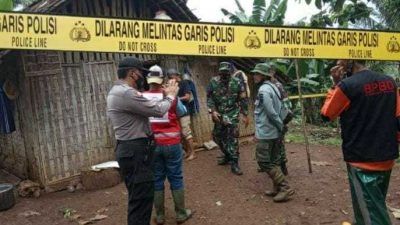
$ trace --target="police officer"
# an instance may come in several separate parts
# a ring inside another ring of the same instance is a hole
[[[231,172],[239,176],[243,174],[238,164],[239,156],[239,144],[238,140],[239,134],[239,130],[238,126],[239,120],[239,113],[243,114],[243,121],[247,127],[249,123],[248,114],[248,100],[245,87],[241,81],[238,78],[231,76],[233,70],[229,62],[221,62],[219,68],[219,76],[213,77],[207,89],[207,105],[210,110],[214,123],[213,138],[220,148],[224,155],[224,157],[217,163],[220,165],[224,165],[231,164]]]
[[[144,79],[142,74],[144,70],[141,60],[133,57],[124,58],[119,64],[118,69],[118,79],[110,91],[107,97],[107,115],[111,121],[117,141],[116,154],[116,158],[119,164],[121,173],[124,179],[128,192],[128,225],[149,225],[150,221],[154,195],[153,156],[154,144],[152,134],[148,117],[162,117],[168,110],[175,99],[179,88],[176,82],[172,81],[169,84],[164,90],[166,98],[159,100],[148,100],[144,98],[140,91],[143,87]]]

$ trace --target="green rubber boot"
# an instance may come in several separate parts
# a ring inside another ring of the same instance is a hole
[[[185,208],[185,201],[184,194],[184,190],[173,190],[172,193],[173,198],[175,206],[176,218],[176,222],[179,224],[183,223],[189,219],[190,219],[192,215],[192,211],[189,209]]]
[[[163,225],[165,221],[165,214],[164,199],[164,195],[165,197],[164,191],[155,191],[154,194],[154,205],[156,213],[155,221],[157,225]]]
[[[283,181],[280,185],[279,183],[279,191],[275,197],[273,199],[274,202],[285,202],[290,200],[290,196],[292,196],[295,192],[294,190],[290,188],[287,181]]]
[[[277,186],[274,182],[273,187],[273,189],[271,190],[267,190],[265,191],[265,195],[270,197],[274,197],[278,194],[279,190],[278,184]]]
[[[290,187],[287,181],[286,180],[284,175],[279,167],[274,167],[276,168],[271,169],[268,173],[273,182],[278,188],[278,192],[273,199],[274,202],[285,202],[289,200],[290,200],[290,195],[291,197],[294,193],[294,190],[290,188]]]

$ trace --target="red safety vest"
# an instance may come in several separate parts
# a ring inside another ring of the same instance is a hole
[[[181,128],[179,122],[179,118],[178,118],[176,110],[177,106],[177,99],[175,99],[170,108],[168,112],[168,116],[169,122],[152,122],[151,125],[152,130],[154,134],[155,140],[157,145],[172,145],[179,144],[181,141]],[[148,93],[162,93],[162,91],[148,91]]]

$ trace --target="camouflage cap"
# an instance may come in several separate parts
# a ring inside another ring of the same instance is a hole
[[[228,62],[221,62],[219,65],[219,72],[223,72],[227,71],[230,72],[231,70],[231,64]]]
[[[260,63],[256,64],[254,68],[251,72],[253,74],[257,73],[261,74],[265,76],[271,76],[270,72],[271,66],[267,63]]]

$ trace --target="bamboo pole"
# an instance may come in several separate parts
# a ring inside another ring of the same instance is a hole
[[[303,98],[302,97],[301,85],[299,68],[298,59],[295,59],[295,63],[297,80],[298,84],[299,100],[301,107],[302,121],[303,131],[306,147],[307,158],[308,164],[309,173],[312,173],[312,168],[310,152],[309,147],[308,137],[306,125],[306,120],[304,110]]]

